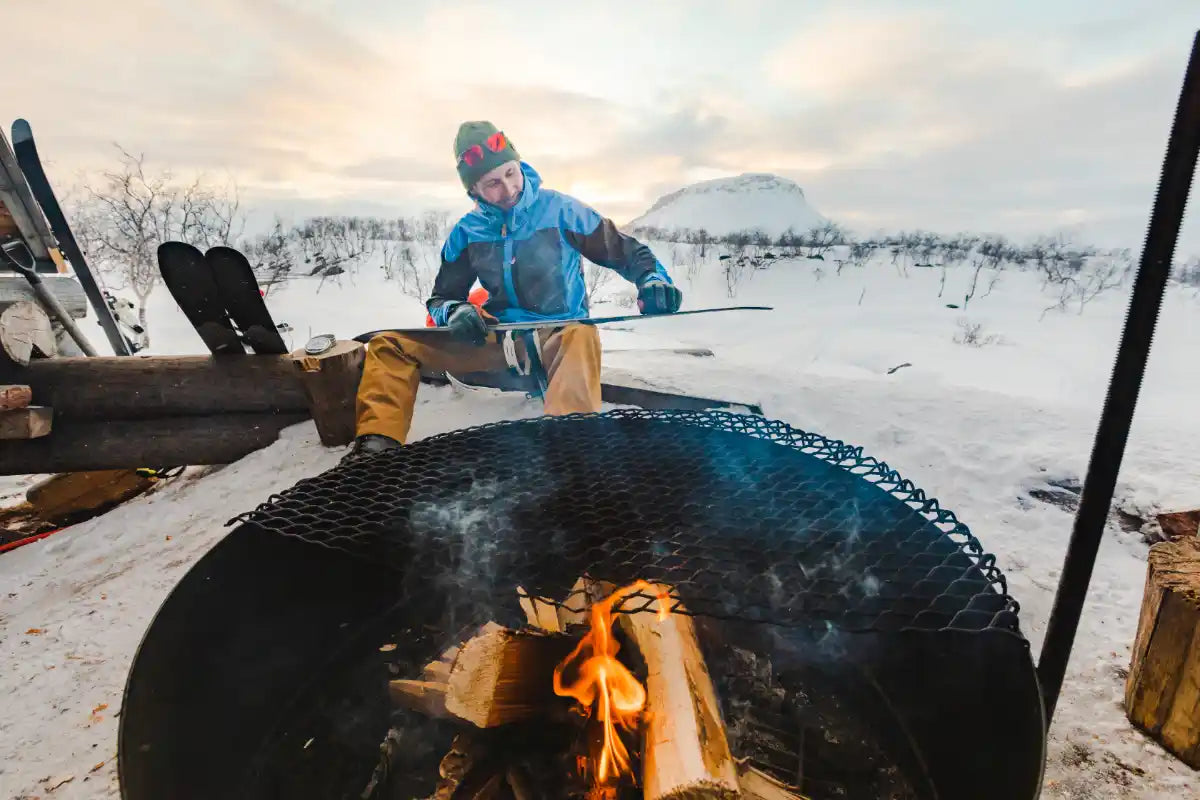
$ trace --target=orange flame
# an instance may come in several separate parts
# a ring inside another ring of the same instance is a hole
[[[612,637],[613,608],[628,596],[643,590],[656,590],[648,581],[640,580],[614,591],[609,597],[592,605],[590,611],[590,629],[571,653],[556,668],[554,674],[554,689],[557,695],[573,697],[603,723],[603,746],[594,772],[597,784],[604,784],[630,771],[629,755],[617,732],[617,726],[630,730],[636,728],[646,701],[645,688],[616,657],[620,644]],[[668,615],[669,598],[665,589],[656,591],[660,604],[658,615],[660,621]],[[569,683],[564,680],[564,673],[572,668],[577,677]]]

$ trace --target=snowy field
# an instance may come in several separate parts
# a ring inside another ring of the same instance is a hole
[[[1082,479],[1130,289],[1106,292],[1083,307],[1045,313],[1057,297],[1032,273],[983,273],[981,288],[966,310],[945,307],[962,299],[970,270],[951,270],[942,290],[940,269],[909,268],[907,277],[882,259],[837,273],[833,261],[785,260],[752,272],[732,300],[714,253],[694,264],[688,247],[655,245],[685,292],[685,308],[741,303],[774,304],[776,311],[643,321],[602,331],[607,349],[709,346],[713,359],[653,352],[610,353],[605,368],[653,387],[761,403],[768,417],[863,447],[955,512],[996,556],[1021,607],[1022,630],[1039,652],[1071,525],[1072,514],[1029,493]],[[310,422],[288,429],[276,444],[224,469],[195,469],[103,517],[0,557],[0,641],[7,695],[0,721],[0,797],[117,797],[115,754],[121,691],[135,648],[159,604],[190,565],[226,533],[225,521],[296,482],[333,466],[342,452],[321,447]],[[1127,724],[1120,704],[1142,595],[1147,547],[1140,533],[1113,520],[1105,537],[1050,740],[1044,797],[1077,800],[1199,798],[1200,776]],[[1200,387],[1194,344],[1200,331],[1200,300],[1195,289],[1173,288],[1165,304],[1115,500],[1118,509],[1145,520],[1162,510],[1200,505],[1195,455],[1200,449],[1200,418],[1192,412]],[[340,281],[296,280],[268,298],[277,319],[293,325],[293,347],[317,332],[350,336],[375,327],[422,324],[423,306],[383,279],[377,267],[366,266]],[[521,396],[425,388],[421,392],[414,437],[539,411]],[[150,323],[155,352],[202,352],[199,341],[162,290],[151,300]],[[959,343],[965,325],[976,325],[981,346]],[[13,495],[30,477],[0,483],[0,494]],[[615,301],[594,309],[597,314],[622,311]]]

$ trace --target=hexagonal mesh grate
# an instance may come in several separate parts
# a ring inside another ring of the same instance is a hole
[[[690,614],[793,626],[830,624],[849,631],[917,629],[1018,630],[1017,607],[994,560],[956,517],[892,470],[857,448],[766,419],[723,412],[623,411],[497,423],[425,439],[304,481],[236,520],[392,565],[401,573],[415,573],[458,601],[511,605],[518,584],[532,595],[562,600],[580,575],[622,584],[641,578],[671,585]],[[627,602],[624,611],[637,611],[651,601]]]

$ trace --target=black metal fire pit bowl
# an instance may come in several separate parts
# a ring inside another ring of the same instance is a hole
[[[429,796],[454,728],[390,708],[387,681],[417,675],[423,665],[484,621],[522,625],[516,586],[540,597],[565,598],[581,574],[621,584],[641,578],[670,584],[696,623],[719,694],[734,755],[800,787],[811,797],[1013,800],[1038,796],[1044,762],[1045,720],[1032,658],[1002,573],[964,524],[909,482],[856,448],[755,416],[721,413],[623,411],[487,425],[432,438],[306,480],[236,520],[236,528],[193,567],[164,603],[140,646],[126,686],[119,738],[120,783],[125,800],[176,798],[360,798],[390,725],[400,729],[404,746],[383,798]]]

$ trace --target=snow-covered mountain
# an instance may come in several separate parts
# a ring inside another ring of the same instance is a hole
[[[801,187],[791,180],[767,173],[745,173],[735,177],[715,179],[697,183],[666,195],[657,200],[648,211],[627,225],[631,231],[651,229],[669,232],[680,232],[704,230],[715,238],[741,231],[760,231],[775,239],[790,229],[798,235],[826,223],[827,219],[809,204]]]

